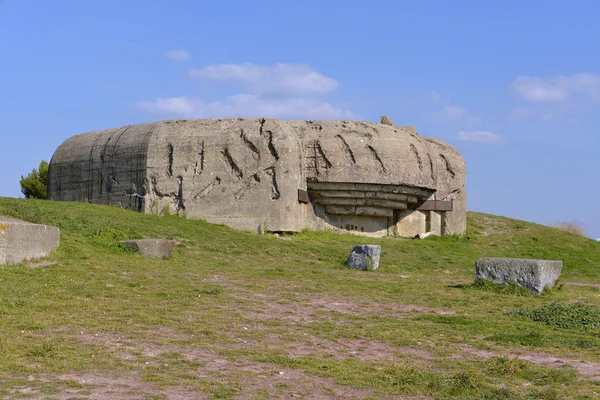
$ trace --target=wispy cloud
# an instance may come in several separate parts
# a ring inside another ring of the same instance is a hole
[[[446,105],[441,111],[435,112],[426,113],[426,116],[438,122],[446,123],[449,122],[460,122],[464,123],[469,126],[476,126],[481,122],[480,118],[470,114],[468,110],[464,108],[456,106],[450,105]]]
[[[206,102],[198,98],[181,97],[167,98],[159,98],[153,101],[139,102],[135,107],[149,114],[160,115],[174,115],[178,117],[191,118],[237,117],[277,117],[287,119],[295,118],[318,119],[353,119],[357,117],[349,111],[335,106],[327,102],[311,99],[301,98],[279,99],[263,99],[260,95],[246,94],[239,94],[227,97],[224,101]]]
[[[338,81],[320,74],[307,65],[278,63],[273,66],[266,66],[247,63],[243,64],[221,64],[211,65],[198,69],[190,70],[190,77],[194,79],[210,81],[236,83],[241,85],[248,91],[255,93],[309,94],[321,94],[335,91],[341,85]]]
[[[587,73],[581,73],[568,76],[557,76],[546,78],[535,76],[520,76],[513,82],[511,86],[514,92],[522,98],[529,101],[546,102],[561,102],[566,100],[573,95],[580,95],[596,101],[600,100],[600,76]]]
[[[165,57],[170,60],[180,62],[186,61],[190,59],[190,57],[189,53],[183,50],[172,50],[165,53]]]
[[[487,131],[472,131],[474,132],[460,131],[457,137],[458,140],[478,143],[492,145],[502,145],[507,143],[506,139],[501,135],[497,134]]]
[[[359,117],[344,107],[336,106],[324,99],[324,95],[333,92],[340,86],[339,82],[320,73],[305,65],[278,63],[272,66],[264,66],[246,63],[247,64],[217,64],[191,70],[189,74],[190,79],[226,84],[224,88],[231,88],[232,84],[241,87],[240,93],[227,96],[221,100],[209,101],[199,97],[173,97],[137,102],[135,108],[149,114],[156,115],[192,118],[233,117],[275,117],[285,119],[355,119]]]

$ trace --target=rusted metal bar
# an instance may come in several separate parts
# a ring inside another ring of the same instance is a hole
[[[304,190],[300,189],[298,189],[298,201],[301,203],[307,204],[310,203],[310,198],[308,192]]]

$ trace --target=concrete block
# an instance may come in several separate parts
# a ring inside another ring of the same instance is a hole
[[[546,288],[551,288],[559,277],[562,269],[562,261],[554,260],[521,259],[513,258],[481,258],[476,261],[476,280],[488,280],[498,284],[502,284],[515,283],[530,290],[533,294],[538,295]]]
[[[355,246],[346,261],[346,265],[356,269],[360,269],[365,271],[370,270],[374,270],[378,269],[381,249],[380,245],[358,245],[360,246]]]
[[[165,258],[170,256],[172,252],[172,242],[168,240],[164,239],[142,239],[138,240],[129,240],[118,242],[141,254],[149,257],[158,258]]]
[[[13,264],[18,263],[24,260],[41,258],[48,255],[60,245],[60,230],[56,227],[30,223],[25,221],[0,216],[0,265],[5,264]]]

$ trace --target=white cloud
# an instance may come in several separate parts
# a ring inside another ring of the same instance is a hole
[[[559,102],[564,101],[570,96],[577,94],[585,96],[593,100],[600,100],[600,76],[587,73],[582,73],[569,76],[556,76],[548,78],[524,76],[520,76],[512,83],[511,87],[521,98],[531,101],[536,101]]]
[[[189,53],[183,50],[172,50],[165,53],[165,57],[170,60],[180,62],[186,61],[190,59],[190,57]]]
[[[141,102],[135,107],[149,114],[168,115],[187,118],[239,117],[276,117],[286,119],[298,118],[305,119],[354,119],[358,117],[347,110],[333,106],[329,103],[312,99],[300,98],[280,99],[276,100],[264,99],[259,95],[247,94],[241,94],[227,97],[224,101],[206,102],[201,99],[185,97],[161,98],[148,102]]]
[[[134,106],[139,110],[151,114],[184,118],[253,117],[275,117],[285,119],[355,119],[359,117],[343,107],[333,105],[323,99],[322,95],[336,90],[340,83],[317,72],[307,65],[278,63],[272,66],[264,66],[246,63],[247,64],[216,64],[189,71],[189,77],[193,79],[244,87],[244,93],[227,96],[220,100],[209,102],[197,97],[181,97],[159,98],[152,101],[141,101]]]
[[[236,83],[242,85],[251,93],[309,94],[319,94],[332,92],[340,86],[339,82],[315,71],[307,65],[278,63],[273,66],[262,66],[254,64],[247,63],[243,64],[222,64],[210,65],[200,69],[194,69],[190,71],[190,77],[199,80]]]
[[[465,141],[494,145],[499,145],[506,144],[506,139],[501,135],[497,134],[487,131],[476,131],[472,132],[460,131],[457,137],[458,140]]]
[[[464,108],[450,105],[446,105],[441,111],[428,113],[427,114],[429,117],[439,122],[461,122],[465,123],[470,126],[478,125],[482,121],[477,117],[472,115]]]

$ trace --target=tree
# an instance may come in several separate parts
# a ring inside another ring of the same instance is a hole
[[[31,173],[26,177],[21,176],[20,184],[22,193],[24,194],[26,198],[43,199],[47,198],[48,165],[48,161],[42,160],[39,166],[38,170],[33,169]]]

